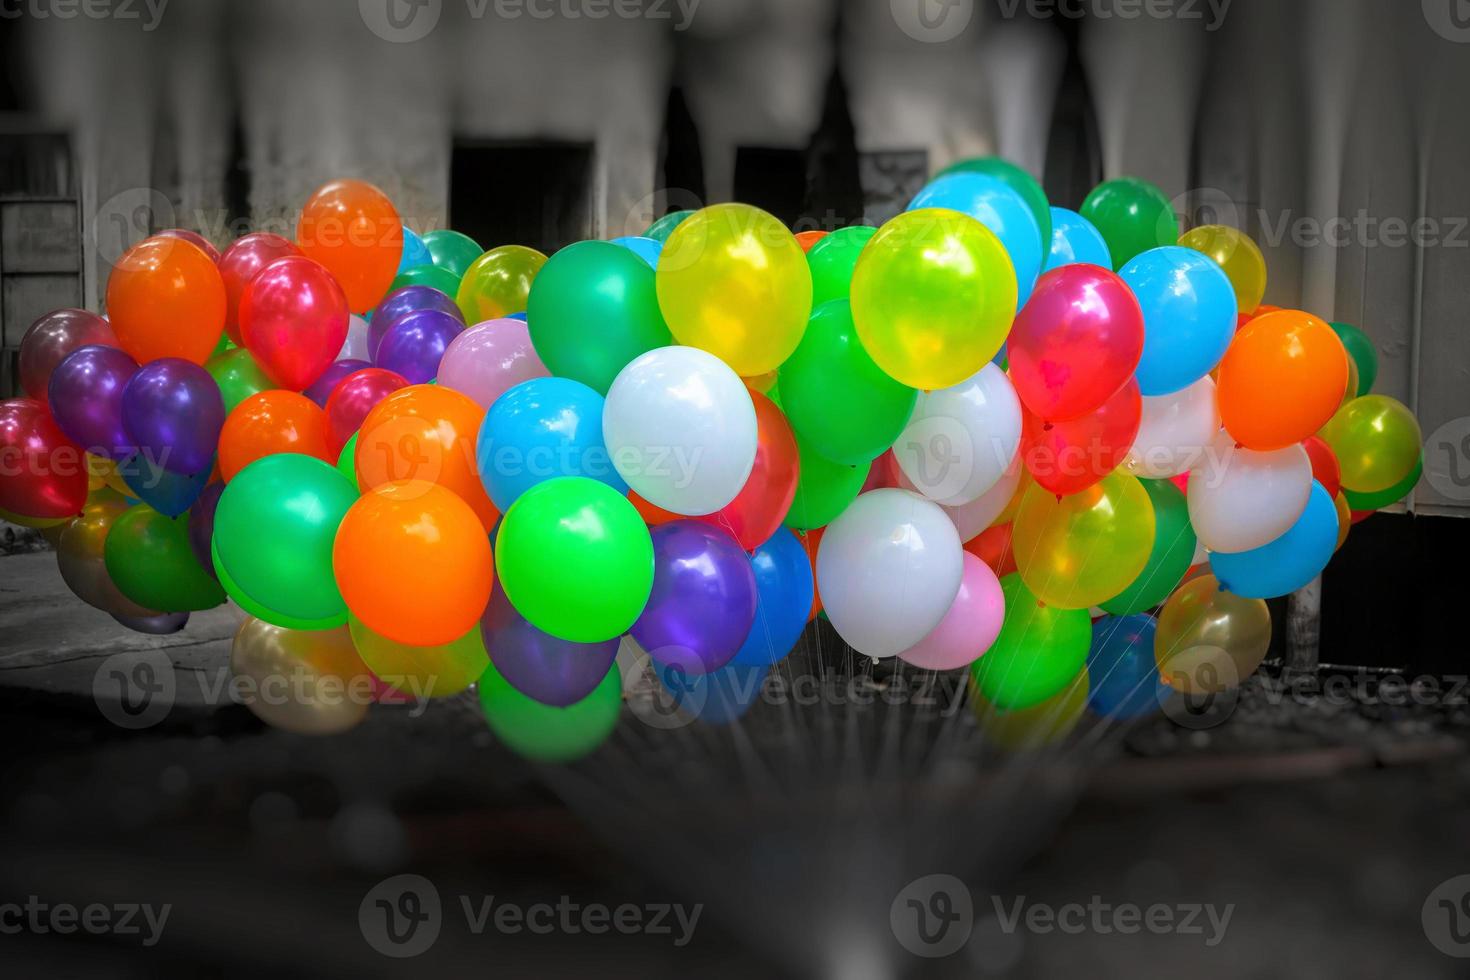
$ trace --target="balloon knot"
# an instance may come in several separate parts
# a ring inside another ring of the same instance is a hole
[[[1042,428],[1043,431],[1052,431],[1054,427],[1054,423],[1050,422],[1044,422]]]

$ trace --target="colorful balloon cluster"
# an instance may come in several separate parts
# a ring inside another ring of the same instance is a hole
[[[951,166],[884,226],[794,235],[767,213],[738,203],[667,215],[638,237],[576,243],[548,257],[517,244],[485,249],[457,231],[412,232],[379,189],[351,179],[326,184],[304,206],[295,239],[248,233],[214,256],[199,237],[172,231],[142,241],[121,258],[107,287],[107,316],[62,309],[37,320],[20,349],[24,397],[0,403],[3,516],[52,529],[63,578],[84,601],[139,627],[231,599],[250,615],[236,642],[235,670],[251,677],[294,665],[318,682],[366,677],[372,698],[452,695],[476,682],[491,727],[520,752],[551,761],[590,752],[614,726],[622,690],[614,658],[624,637],[654,660],[664,681],[723,691],[733,671],[755,679],[786,654],[819,609],[855,651],[936,671],[970,666],[983,724],[1016,733],[1037,710],[1133,717],[1157,704],[1159,692],[1245,677],[1262,659],[1271,629],[1262,599],[1294,591],[1320,573],[1357,516],[1405,496],[1421,472],[1419,426],[1404,405],[1368,391],[1377,372],[1373,347],[1357,329],[1295,310],[1261,307],[1266,264],[1252,241],[1231,227],[1179,228],[1160,190],[1131,177],[1099,185],[1077,213],[1050,206],[1037,182],[1013,164],[984,158]],[[274,705],[261,716],[296,732],[338,731],[362,718],[362,710]],[[728,718],[749,702],[721,698]]]

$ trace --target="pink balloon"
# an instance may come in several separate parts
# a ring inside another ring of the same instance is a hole
[[[1123,279],[1098,265],[1074,264],[1057,268],[1040,277],[1029,299],[1017,316],[1007,342],[1009,374],[1021,401],[1031,413],[1046,421],[1064,421],[1090,413],[1107,401],[1133,374],[1143,351],[1144,327],[1141,307]]]
[[[227,302],[225,328],[231,340],[238,345],[242,345],[238,317],[241,298],[246,287],[254,276],[276,259],[301,254],[294,243],[280,236],[268,233],[251,233],[238,239],[229,245],[218,259],[218,265],[226,290]]]
[[[940,622],[916,644],[897,656],[906,662],[922,669],[947,670],[966,666],[986,652],[998,637],[1004,618],[1004,595],[994,571],[974,554],[965,551],[961,585],[951,607]]]
[[[101,316],[81,309],[65,308],[46,313],[34,321],[21,340],[19,356],[19,373],[21,385],[27,395],[43,404],[47,404],[49,383],[52,372],[67,356],[83,346],[94,345],[118,347],[118,341],[109,323]]]
[[[338,453],[360,427],[367,414],[386,396],[408,385],[408,381],[397,373],[383,368],[367,367],[350,374],[339,381],[327,399],[325,407],[328,423],[329,446],[334,454]]]
[[[445,349],[438,369],[438,384],[462,392],[487,409],[509,388],[531,379],[549,377],[550,373],[532,346],[526,322],[518,319],[502,318],[480,322],[460,332]]]
[[[311,385],[334,360],[348,333],[349,313],[346,296],[338,282],[324,266],[300,254],[274,260],[248,282],[240,300],[239,321],[243,343],[274,383],[283,388],[299,392]]]

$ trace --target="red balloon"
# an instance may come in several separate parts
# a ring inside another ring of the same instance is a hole
[[[1007,342],[1009,374],[1021,401],[1031,413],[1049,422],[1080,418],[1100,407],[1130,379],[1141,357],[1144,339],[1143,315],[1135,296],[1120,277],[1098,266],[1072,263],[1040,276],[1029,299],[1017,315]]]
[[[239,323],[239,310],[242,296],[247,285],[265,267],[278,259],[301,253],[294,243],[280,236],[264,232],[245,235],[229,245],[217,261],[225,285],[227,298],[225,328],[232,342],[243,347]]]
[[[241,298],[239,316],[243,345],[249,349],[269,377],[280,387],[299,392],[312,384],[335,359],[346,338],[350,316],[344,291],[326,268],[303,255],[283,257],[267,265],[247,284]]]
[[[1350,511],[1352,525],[1356,525],[1377,513],[1377,511],[1371,510],[1361,510],[1359,511]]]
[[[903,487],[900,468],[891,447],[873,461],[867,477],[859,492],[864,493],[874,489]]]
[[[398,373],[382,368],[365,368],[346,376],[334,387],[326,402],[329,445],[333,454],[338,454],[358,429],[370,411],[386,396],[408,385],[408,381]]]
[[[696,519],[721,527],[730,533],[746,551],[753,551],[771,537],[781,525],[793,502],[799,478],[799,463],[797,446],[789,424],[781,410],[766,396],[751,389],[750,393],[757,420],[757,449],[753,469],[744,486],[732,502],[717,512]]]
[[[107,320],[86,310],[66,308],[46,313],[34,321],[21,340],[18,366],[21,386],[30,397],[44,404],[47,400],[50,376],[59,363],[68,355],[83,346],[92,345],[119,347],[119,342]]]
[[[1130,377],[1123,386],[1097,410],[1082,417],[1059,422],[1047,422],[1023,407],[1022,451],[1024,464],[1038,485],[1059,496],[1071,495],[1086,489],[1099,481],[1123,461],[1139,430],[1142,404],[1137,382]]]
[[[974,555],[991,568],[998,578],[1017,571],[1012,544],[1012,524],[1006,523],[988,528],[964,544],[964,549]]]
[[[1340,465],[1332,449],[1319,436],[1313,435],[1304,440],[1302,444],[1310,459],[1313,478],[1321,484],[1331,498],[1335,498],[1341,488]]]
[[[0,401],[0,509],[22,516],[37,518],[62,518],[79,514],[88,496],[88,472],[83,450],[67,438],[41,402],[27,397]]]

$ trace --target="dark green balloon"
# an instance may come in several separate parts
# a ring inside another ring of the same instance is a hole
[[[1330,325],[1336,333],[1358,368],[1358,386],[1355,397],[1370,393],[1378,372],[1378,360],[1376,350],[1371,340],[1358,328],[1347,323],[1331,322]]]
[[[535,701],[512,686],[491,662],[478,682],[478,694],[487,723],[496,736],[517,754],[539,762],[556,763],[570,762],[591,753],[604,743],[615,728],[621,711],[622,691],[619,667],[614,664],[596,688],[582,700],[565,707],[552,706]]]
[[[207,609],[220,605],[226,598],[224,590],[197,561],[188,538],[188,515],[170,518],[142,503],[131,507],[116,519],[107,535],[104,547],[104,560],[107,573],[124,596],[141,606],[163,612],[179,612]]]
[[[1114,615],[1124,615],[1141,612],[1163,603],[1179,584],[1192,563],[1197,539],[1189,519],[1186,497],[1170,480],[1140,479],[1140,483],[1148,494],[1154,510],[1156,531],[1153,546],[1144,569],[1134,581],[1116,597],[1100,604],[1102,609]]]
[[[1411,472],[1400,482],[1381,491],[1361,493],[1343,487],[1342,492],[1351,511],[1366,511],[1377,510],[1395,503],[1404,498],[1415,488],[1423,474],[1423,460],[1422,455]]]
[[[1019,194],[1036,219],[1041,236],[1042,255],[1044,260],[1049,252],[1052,234],[1050,204],[1040,183],[1027,171],[1013,163],[998,157],[979,157],[959,161],[942,170],[936,177],[963,172],[984,174],[1000,180]]]
[[[878,230],[868,226],[851,226],[840,229],[818,240],[807,253],[807,260],[811,272],[813,288],[812,304],[814,309],[831,300],[848,298],[854,268],[863,248]]]
[[[695,213],[693,210],[679,210],[665,215],[654,221],[644,232],[642,237],[650,238],[661,242],[665,242],[674,229],[686,219]]]
[[[473,239],[459,232],[447,229],[440,229],[423,234],[422,240],[430,253],[434,266],[447,270],[458,280],[462,277],[470,265],[483,254],[484,250]]]
[[[203,366],[217,383],[222,396],[226,413],[231,412],[239,403],[257,393],[277,387],[266,374],[250,352],[244,348],[235,348],[211,357]]]
[[[1177,245],[1179,234],[1178,221],[1171,204],[1158,187],[1139,178],[1123,177],[1103,182],[1093,189],[1084,200],[1079,213],[1098,229],[1109,248],[1115,271],[1141,252],[1157,247]]]
[[[855,466],[836,463],[817,454],[801,437],[796,436],[799,459],[799,481],[793,501],[784,522],[789,527],[800,530],[808,530],[824,526],[836,518],[858,495],[869,474],[871,461]]]
[[[406,286],[415,285],[428,286],[437,289],[453,299],[457,294],[461,277],[448,269],[435,265],[421,265],[403,271],[392,282],[389,289],[390,293]]]

